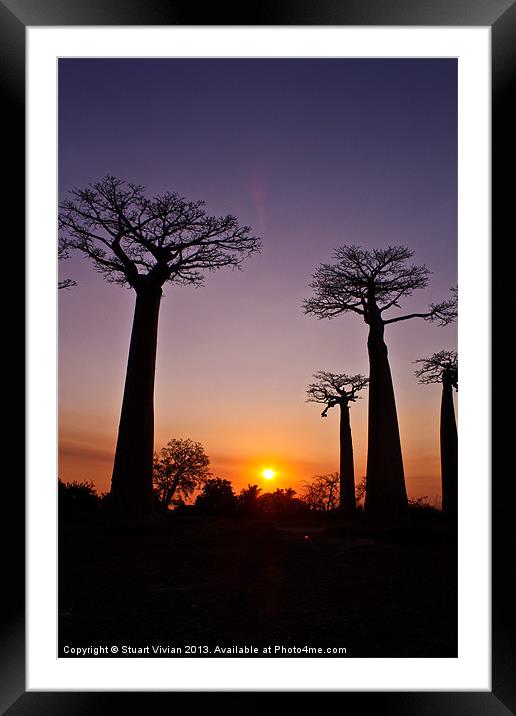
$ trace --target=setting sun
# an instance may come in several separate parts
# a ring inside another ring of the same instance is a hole
[[[276,473],[273,469],[269,468],[263,470],[262,475],[265,479],[269,480],[274,478],[276,474]]]

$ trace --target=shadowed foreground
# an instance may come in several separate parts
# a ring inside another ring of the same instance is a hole
[[[145,530],[118,532],[87,521],[60,524],[60,552],[59,653],[64,657],[63,646],[118,645],[122,657],[121,647],[155,645],[183,647],[193,645],[210,647],[206,656],[229,655],[213,653],[214,647],[249,646],[263,647],[286,646],[345,647],[347,657],[456,657],[457,606],[456,543],[444,524],[417,524],[394,532],[303,518],[303,522],[280,523],[242,518],[211,519],[187,515],[170,515],[162,525]]]

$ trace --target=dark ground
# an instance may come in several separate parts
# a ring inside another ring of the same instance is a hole
[[[137,530],[113,530],[98,524],[98,518],[68,520],[60,524],[59,652],[64,657],[63,646],[118,645],[142,646],[153,645],[240,646],[284,646],[345,647],[347,657],[453,657],[457,655],[457,594],[456,541],[444,524],[419,522],[397,531],[303,518],[294,522],[170,515],[165,524]]]

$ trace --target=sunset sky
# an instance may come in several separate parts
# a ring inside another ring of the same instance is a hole
[[[402,313],[425,309],[429,302],[449,298],[449,287],[457,283],[457,65],[455,60],[284,60],[122,60],[68,59],[59,61],[59,182],[61,199],[72,186],[82,187],[108,173],[145,186],[150,196],[170,189],[192,200],[204,199],[209,214],[235,214],[263,240],[262,252],[245,262],[241,272],[228,269],[207,275],[204,288],[165,286],[160,316],[155,401],[156,449],[172,437],[189,437],[204,444],[214,474],[232,480],[236,490],[252,482],[265,487],[301,487],[302,480],[338,469],[338,409],[321,419],[321,407],[305,402],[305,388],[316,370],[367,374],[367,328],[358,315],[349,314],[324,322],[302,314],[301,302],[312,293],[308,285],[317,263],[330,261],[333,249],[348,242],[370,248],[403,243],[415,251],[414,262],[427,264],[433,272],[429,288],[404,301]],[[108,284],[81,254],[61,264],[61,276],[75,279],[79,286],[59,293],[60,479],[94,481],[101,492],[109,489],[135,297],[133,291]],[[417,319],[387,326],[386,335],[394,381],[409,497],[440,495],[439,446],[439,386],[418,385],[412,361],[439,350],[456,348],[456,324],[443,328]],[[357,481],[365,474],[367,397],[367,390],[351,410]],[[268,466],[278,473],[269,483],[260,474]]]

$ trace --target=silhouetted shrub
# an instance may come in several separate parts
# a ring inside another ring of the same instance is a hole
[[[61,514],[92,512],[98,509],[101,503],[101,499],[97,493],[93,482],[89,481],[77,482],[78,481],[66,482],[58,480],[58,500],[59,510]]]
[[[408,503],[409,509],[409,513],[412,519],[417,521],[422,520],[438,520],[442,519],[442,512],[438,504],[429,502],[427,496],[423,496],[418,498],[409,499]]]

